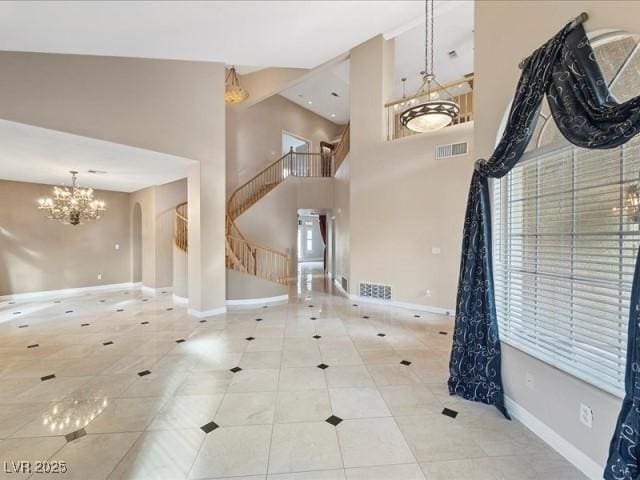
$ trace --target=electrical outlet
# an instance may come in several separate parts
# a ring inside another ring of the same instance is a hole
[[[526,373],[525,376],[525,382],[527,387],[532,390],[535,389],[535,385],[533,375],[530,373]]]
[[[97,274],[97,279],[100,280],[102,279],[102,274],[100,273]]]
[[[588,428],[592,428],[593,424],[593,412],[591,408],[586,405],[581,403],[579,413],[580,418],[580,422]]]

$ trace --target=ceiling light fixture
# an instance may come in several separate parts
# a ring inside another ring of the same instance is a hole
[[[314,104],[313,103],[310,99],[307,103],[310,105]]]
[[[249,96],[249,92],[240,85],[238,77],[236,71],[235,66],[232,66],[229,71],[226,77],[225,82],[225,102],[229,104],[238,104],[246,100]]]
[[[99,219],[106,211],[105,201],[93,199],[93,189],[89,188],[81,189],[77,183],[77,171],[69,171],[72,175],[72,188],[65,186],[53,188],[53,198],[43,198],[38,200],[38,209],[46,212],[48,218],[58,220],[65,224],[75,225],[74,226],[82,224],[90,220]]]
[[[401,124],[410,130],[421,133],[438,130],[450,124],[459,112],[458,104],[449,100],[439,100],[436,96],[437,92],[432,92],[432,84],[436,85],[438,89],[447,93],[450,99],[450,93],[436,81],[433,67],[434,59],[434,0],[425,0],[425,68],[423,72],[423,83],[421,89],[427,97],[426,101],[403,112],[400,117]]]

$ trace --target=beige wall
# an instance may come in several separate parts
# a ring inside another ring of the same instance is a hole
[[[197,161],[189,170],[189,235],[190,247],[189,290],[192,294],[190,308],[198,313],[224,307],[225,294],[224,237],[225,215],[225,144],[224,63],[196,62],[131,58],[10,52],[0,52],[0,118],[176,155]],[[160,269],[153,274],[160,282],[169,271]]]
[[[473,124],[454,126],[438,132],[386,142],[386,126],[383,104],[390,99],[393,67],[393,43],[378,36],[353,49],[351,53],[351,85],[359,85],[351,92],[351,150],[349,156],[349,209],[349,218],[348,239],[338,238],[338,251],[348,242],[350,270],[349,286],[351,294],[357,294],[359,281],[368,281],[392,285],[394,301],[451,309],[455,306],[464,210],[473,160],[473,154],[444,160],[435,160],[436,144],[472,141]],[[441,254],[432,254],[432,247],[440,248]],[[339,232],[344,220],[337,216]],[[347,204],[343,197],[340,204]]]
[[[95,196],[106,201],[108,210],[102,219],[78,226],[65,225],[57,221],[47,219],[43,212],[37,210],[37,199],[51,195],[52,186],[0,180],[0,280],[0,295],[112,284],[131,281],[129,223],[129,195],[125,193],[105,191],[96,191]],[[102,280],[96,277],[102,273]]]
[[[590,17],[585,27],[588,32],[612,27],[640,34],[640,2],[628,1],[552,1],[521,1],[516,2],[484,1],[475,3],[475,85],[474,100],[476,111],[476,126],[474,134],[477,157],[488,157],[495,146],[496,135],[502,118],[512,96],[519,76],[518,63],[560,29],[570,19],[584,10],[588,12]],[[517,350],[505,345],[502,362],[506,394],[596,462],[603,465],[606,460],[609,443],[620,404],[620,400]],[[578,413],[580,402],[590,406],[594,413],[594,424],[592,430],[579,423]],[[524,385],[526,373],[533,375],[535,387],[532,391]]]
[[[343,128],[301,107],[279,95],[274,95],[257,104],[245,109],[227,107],[226,165],[227,169],[227,195],[231,194],[234,189],[251,178],[265,167],[282,156],[282,132],[286,131],[297,136],[310,140],[312,144],[312,151],[319,152],[320,141],[332,140],[340,134]]]
[[[142,216],[142,282],[145,287],[160,288],[173,286],[173,234],[175,214],[175,208],[178,204],[187,201],[187,178],[157,186],[153,186],[130,194],[131,242],[133,246],[135,211],[136,205],[140,205]],[[132,254],[132,270],[135,270],[135,259]]]
[[[334,207],[332,212],[335,217],[334,239],[335,245],[335,257],[334,276],[340,283],[342,278],[350,279],[350,162],[350,154],[345,159],[335,175],[334,186]]]

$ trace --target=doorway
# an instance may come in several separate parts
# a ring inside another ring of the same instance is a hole
[[[284,131],[282,133],[282,153],[284,154],[288,153],[292,148],[295,153],[311,153],[311,141]]]

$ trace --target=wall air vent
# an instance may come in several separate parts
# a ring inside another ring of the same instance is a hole
[[[457,156],[468,155],[468,142],[464,142],[460,143],[456,143],[436,146],[436,160],[443,159]]]
[[[384,300],[391,300],[392,291],[392,287],[388,285],[379,284],[367,282],[360,282],[359,287],[359,295],[362,297],[372,298]]]
[[[348,292],[348,279],[343,276],[341,278],[341,283],[342,289],[346,292]]]

